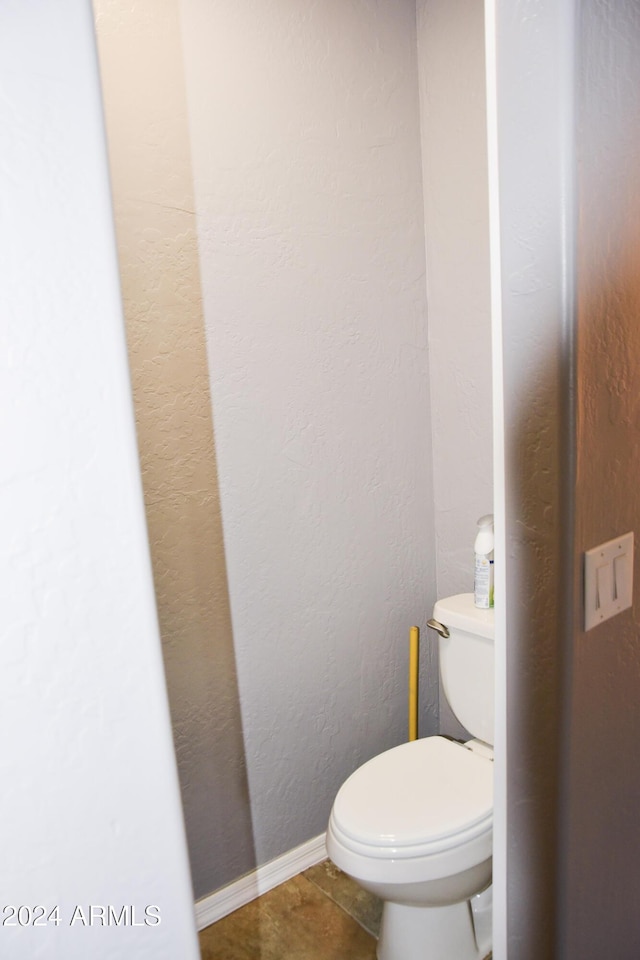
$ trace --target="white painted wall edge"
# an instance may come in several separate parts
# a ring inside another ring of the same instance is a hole
[[[210,895],[197,901],[195,905],[196,923],[199,931],[319,862],[327,858],[326,843],[326,834],[323,833],[278,857]]]
[[[498,150],[498,90],[496,33],[497,25],[496,0],[485,0],[485,44],[489,210],[492,352],[493,456],[496,578],[495,632],[494,649],[495,658],[494,809],[493,844],[493,957],[497,960],[507,960],[507,773],[506,604],[506,533],[505,437],[504,416],[501,245]]]

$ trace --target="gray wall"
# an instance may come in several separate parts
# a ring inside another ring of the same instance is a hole
[[[490,287],[484,33],[484,5],[481,0],[418,0],[417,14],[424,210],[427,264],[427,287],[436,550],[436,573],[439,598],[473,590],[473,549],[477,518],[493,510]]]
[[[478,517],[493,511],[490,285],[484,41],[484,4],[479,0],[421,0],[417,4],[417,20],[424,211],[427,265],[427,292],[433,464],[436,579],[438,598],[473,590],[473,547]],[[440,694],[440,730],[459,738],[467,735]]]
[[[576,625],[571,654],[571,682],[567,716],[569,765],[566,796],[564,945],[563,956],[569,960],[594,960],[605,955],[625,960],[640,956],[638,812],[640,808],[640,767],[637,757],[640,734],[640,569],[636,563],[634,607],[584,634],[581,628],[581,552],[630,530],[640,534],[640,8],[634,1],[605,4],[588,0],[580,5],[577,82],[577,191],[578,195],[577,268],[577,455],[575,566]]]
[[[406,738],[408,627],[426,621],[435,596],[435,579],[424,246],[414,2],[282,0],[183,0],[181,5],[202,286],[230,600],[256,859],[260,864],[323,831],[337,787],[360,762]],[[431,668],[423,685],[422,733],[437,727],[437,673]],[[430,666],[425,636],[425,666]]]

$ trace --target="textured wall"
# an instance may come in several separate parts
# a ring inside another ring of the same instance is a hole
[[[0,478],[3,492],[0,561],[3,589],[2,632],[0,647],[0,724],[2,731],[1,904],[59,906],[58,926],[2,926],[2,955],[15,958],[196,958],[198,950],[148,553],[120,304],[91,9],[87,1],[4,3],[0,11],[0,117],[5,140],[0,166],[1,221],[0,248],[5,274],[0,290],[2,408]],[[114,927],[71,925],[73,906],[80,905],[88,916],[90,904],[129,908],[129,923]],[[160,926],[142,927],[146,905],[160,906]]]
[[[203,317],[179,18],[177,0],[96,0],[97,26],[123,296],[149,536],[170,703],[196,898],[244,873],[255,865],[222,535]]]
[[[640,724],[640,619],[638,613],[640,567],[636,562],[634,607],[586,633],[581,633],[581,552],[631,529],[640,536],[640,323],[640,66],[640,9],[636,2],[602,3],[582,2],[579,39],[578,106],[578,450],[576,532],[576,634],[574,642],[570,732],[571,758],[568,801],[566,942],[563,954],[568,960],[589,960],[604,955],[635,959],[640,953],[637,893],[640,882],[637,838],[640,803],[640,770],[636,761]]]
[[[491,360],[491,324],[490,320],[484,38],[484,4],[479,0],[418,0],[417,16],[428,302],[437,593],[440,597],[473,590],[473,547],[478,517],[493,511]],[[440,700],[441,729],[452,736],[465,736],[442,696]],[[464,64],[464,69],[451,69],[453,64]]]
[[[232,0],[182,0],[183,25],[205,309],[227,563],[257,858],[263,862],[324,829],[335,790],[357,763],[406,737],[407,638],[409,625],[426,620],[435,597],[423,233],[414,2]],[[423,685],[423,733],[436,727],[437,690],[433,669]]]
[[[493,510],[492,455],[491,353],[484,40],[484,6],[480,0],[418,0],[418,38],[427,273],[437,571],[438,595],[443,596],[473,590],[473,545],[478,517]],[[451,68],[453,64],[464,64],[464,69]]]
[[[533,4],[525,2],[495,4],[497,115],[501,260],[491,265],[502,274],[495,322],[502,322],[504,413],[504,473],[506,549],[506,636],[500,637],[498,682],[506,682],[506,715],[497,714],[506,731],[508,785],[506,797],[508,956],[524,960],[555,957],[558,805],[560,736],[563,708],[560,695],[571,583],[564,579],[572,569],[571,520],[572,443],[569,405],[572,383],[570,360],[573,188],[572,150],[573,146],[573,3]]]

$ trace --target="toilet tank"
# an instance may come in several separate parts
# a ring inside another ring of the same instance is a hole
[[[473,736],[493,745],[494,725],[494,610],[478,609],[474,604],[474,594],[470,593],[457,595],[438,601],[434,608],[434,619],[448,628],[449,636],[439,638],[440,670],[444,692],[451,709],[462,724]]]

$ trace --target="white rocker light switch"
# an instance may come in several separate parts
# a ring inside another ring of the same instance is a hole
[[[632,605],[634,535],[632,532],[621,537],[607,542],[585,552],[585,588],[584,592],[585,608],[585,630],[588,630]]]

